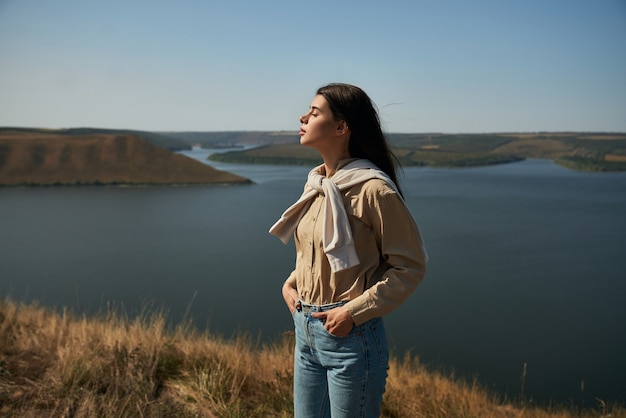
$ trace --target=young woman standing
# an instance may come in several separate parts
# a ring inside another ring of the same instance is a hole
[[[404,202],[397,183],[394,159],[381,128],[377,111],[367,94],[358,87],[346,84],[330,84],[319,89],[306,113],[300,117],[300,143],[318,150],[324,163],[310,171],[302,196],[283,215],[269,231],[286,243],[294,235],[297,255],[295,268],[282,286],[283,297],[294,318],[296,337],[294,360],[294,405],[296,417],[378,417],[385,388],[388,365],[388,348],[382,317],[400,305],[420,283],[424,276],[427,257],[419,229]]]

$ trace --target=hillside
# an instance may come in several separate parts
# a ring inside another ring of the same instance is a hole
[[[11,130],[5,129],[0,132],[0,186],[47,185],[169,185],[192,184],[244,184],[250,182],[245,178],[214,169],[206,165],[154,145],[135,135],[87,132],[70,134],[54,131],[32,130]]]
[[[574,169],[590,171],[626,171],[626,134],[620,133],[509,133],[487,134],[388,134],[390,145],[404,166],[465,167],[513,162],[528,158],[550,159],[563,166]],[[284,164],[304,164],[311,165],[321,161],[315,151],[298,146],[297,134],[293,132],[291,137],[284,134],[282,139],[291,138],[291,142],[267,142],[264,147],[241,151],[234,151],[224,154],[214,154],[211,159],[226,162]],[[240,137],[233,133],[229,139],[234,146]]]
[[[252,418],[293,417],[293,332],[286,333],[273,343],[262,345],[243,334],[230,341],[208,332],[201,332],[187,324],[169,327],[165,315],[147,308],[142,316],[130,318],[123,312],[112,309],[96,317],[79,316],[65,309],[55,311],[34,305],[24,305],[0,298],[0,416],[12,417],[145,417],[164,418],[211,417]],[[453,375],[432,370],[407,353],[404,357],[392,356],[382,412],[382,418],[414,417],[419,418],[575,418],[626,417],[624,407],[597,398],[595,405],[581,405],[577,400],[568,405],[538,406],[523,394],[523,379],[520,394],[504,401],[476,382],[459,379]]]

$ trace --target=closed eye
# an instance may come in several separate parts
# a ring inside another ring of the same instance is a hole
[[[318,113],[316,113],[320,110],[319,108],[315,106],[311,106],[310,109],[311,115],[314,116],[318,116]]]

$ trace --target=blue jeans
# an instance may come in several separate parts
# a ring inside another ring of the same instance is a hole
[[[315,306],[302,304],[302,308],[296,310],[293,315],[296,339],[294,358],[294,406],[296,418],[367,418],[380,416],[381,404],[386,382],[389,356],[386,335],[382,318],[376,318],[353,328],[349,335],[342,337],[333,336],[326,330],[322,321],[311,316],[311,312],[329,310],[342,304]]]

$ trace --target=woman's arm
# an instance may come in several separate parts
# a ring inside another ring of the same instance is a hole
[[[421,234],[417,225],[406,205],[400,196],[387,185],[382,185],[371,187],[367,192],[363,215],[368,217],[383,260],[387,264],[387,269],[378,281],[365,290],[363,294],[346,304],[356,324],[361,324],[373,318],[382,316],[396,309],[415,289],[421,283],[426,271],[426,255]]]

